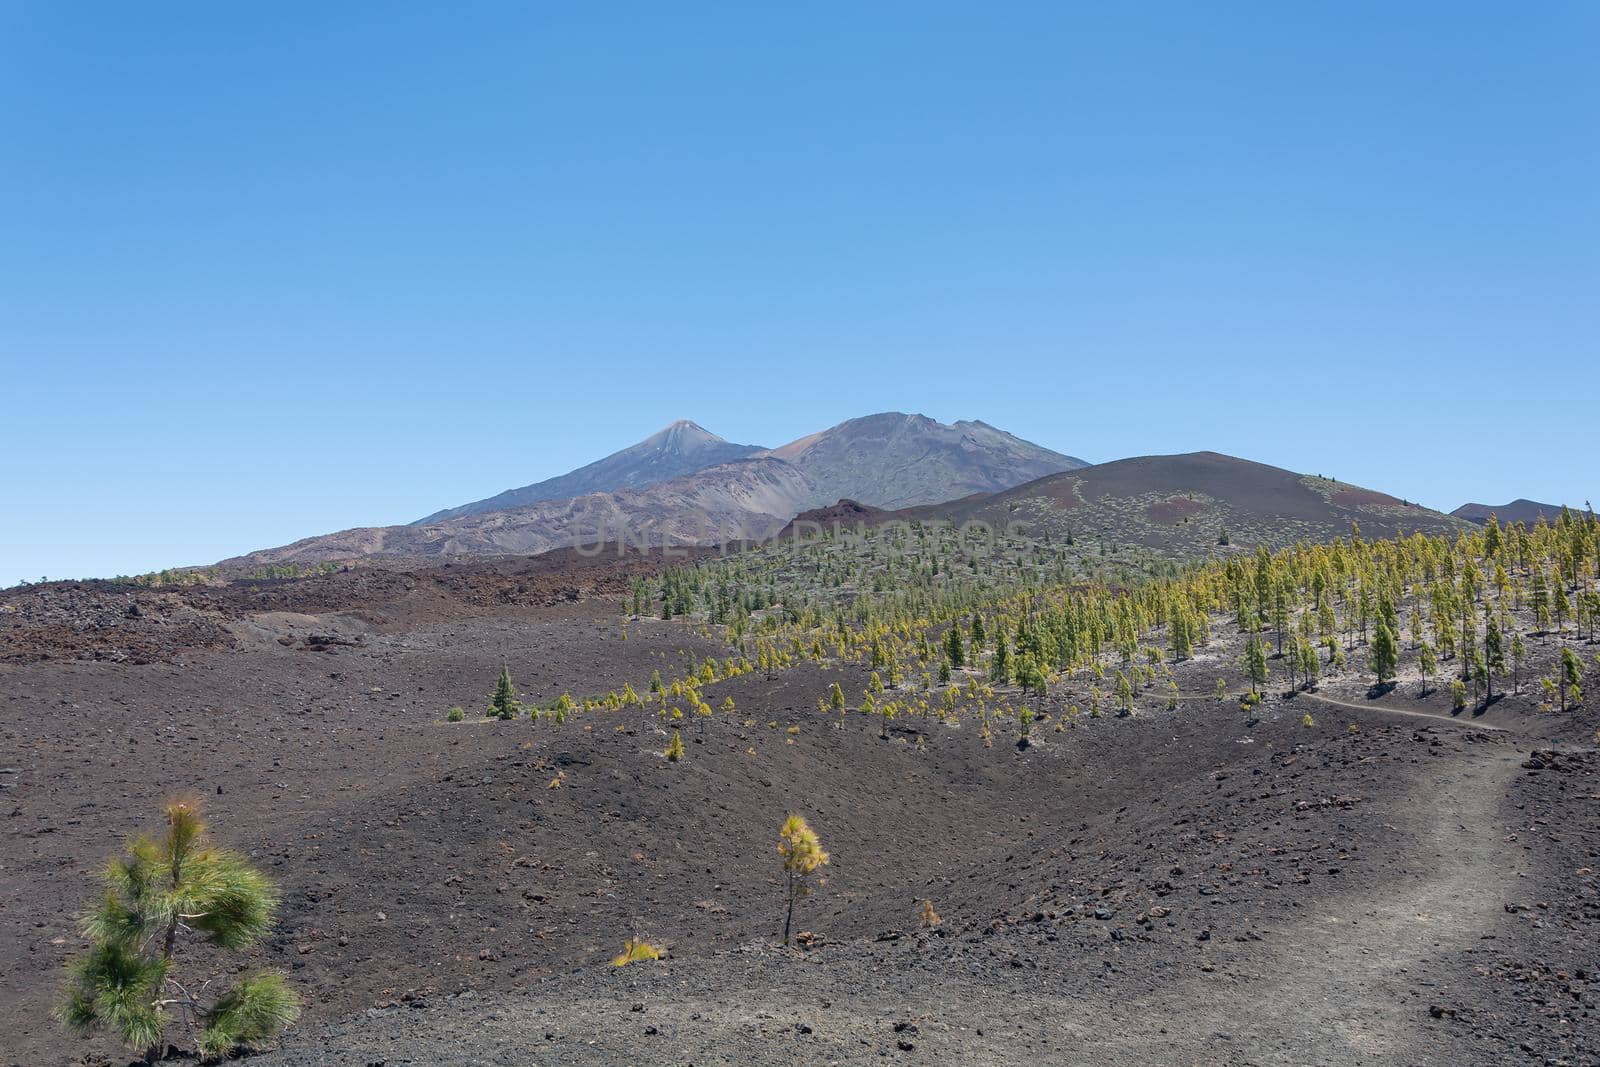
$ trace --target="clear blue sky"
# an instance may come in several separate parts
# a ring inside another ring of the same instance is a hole
[[[9,3],[0,1],[0,579],[118,573],[209,560],[343,527],[396,522],[570,469],[686,416],[733,440],[773,445],[855,415],[891,409],[986,421],[1088,460],[1209,448],[1365,484],[1447,509],[1467,500],[1599,498],[1600,186],[1600,4],[1568,3],[768,4]]]

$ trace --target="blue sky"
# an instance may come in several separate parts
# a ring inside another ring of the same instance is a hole
[[[1588,3],[850,4],[68,4],[0,2],[0,501],[0,579],[119,573],[204,561],[347,526],[395,522],[562,472],[687,416],[733,440],[775,444],[856,415],[887,409],[980,419],[1089,460],[1207,448],[1362,483],[1448,510],[1467,499],[1600,497],[1595,371],[1600,327],[1600,6]]]

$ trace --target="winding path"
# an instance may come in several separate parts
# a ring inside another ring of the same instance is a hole
[[[1163,1017],[1169,1030],[1142,1050],[1150,1063],[1175,1064],[1244,1062],[1261,1065],[1393,1065],[1451,1062],[1447,1050],[1428,1047],[1419,1031],[1431,963],[1475,944],[1506,920],[1501,906],[1523,860],[1501,823],[1499,804],[1517,771],[1520,755],[1506,746],[1484,746],[1476,751],[1460,753],[1421,781],[1397,822],[1397,831],[1416,841],[1413,863],[1378,889],[1341,895],[1308,916],[1292,936],[1272,937],[1273,949],[1249,972],[1224,984],[1213,979],[1153,995],[1129,1006],[1124,1019]],[[1124,1030],[1117,1044],[1137,1047],[1145,1042]],[[1173,1005],[1189,1006],[1174,1017]]]
[[[1365,712],[1409,717],[1494,732],[1509,732],[1504,727],[1467,718],[1461,718],[1399,708],[1374,703],[1360,704],[1340,700],[1312,691],[1301,691],[1292,698],[1292,702],[1309,699],[1328,705]]]

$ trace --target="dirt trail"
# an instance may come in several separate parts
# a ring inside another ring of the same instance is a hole
[[[1429,720],[1433,722],[1450,723],[1480,730],[1499,732],[1506,732],[1504,727],[1471,719],[1373,704],[1361,704],[1339,700],[1319,693],[1307,691],[1296,694],[1294,701],[1310,700],[1351,710]]]
[[[1313,690],[1299,690],[1281,704],[1285,708],[1291,708],[1303,701],[1310,701],[1354,711],[1426,720],[1431,722],[1453,724],[1486,731],[1509,732],[1506,727],[1469,718],[1407,709],[1374,703],[1359,703],[1337,699]],[[1181,693],[1181,699],[1203,706],[1213,698],[1212,692],[1193,691]],[[1229,700],[1236,700],[1244,696],[1244,690],[1228,693]]]
[[[1502,905],[1525,859],[1507,840],[1510,829],[1500,824],[1499,807],[1522,757],[1507,746],[1476,746],[1444,764],[1422,787],[1397,822],[1396,832],[1417,838],[1416,862],[1374,892],[1353,893],[1306,917],[1304,927],[1268,938],[1275,947],[1255,970],[1234,976],[1225,987],[1215,977],[1186,989],[1163,991],[1114,1010],[1125,1025],[1141,1019],[1163,1018],[1169,1034],[1134,1033],[1118,1028],[1117,1045],[1140,1050],[1150,1063],[1243,1062],[1262,1065],[1449,1063],[1450,1051],[1434,1046],[1418,1031],[1430,1005],[1449,1002],[1449,993],[1437,985],[1430,965],[1477,942],[1506,920]]]

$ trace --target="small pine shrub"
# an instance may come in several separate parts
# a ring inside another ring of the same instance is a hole
[[[225,952],[243,950],[262,941],[271,931],[281,896],[276,886],[235,851],[210,845],[197,802],[174,800],[166,805],[167,833],[159,839],[145,836],[130,842],[124,855],[112,858],[101,873],[105,891],[80,924],[92,947],[72,965],[68,987],[55,1016],[68,1030],[85,1034],[102,1028],[112,1030],[127,1046],[153,1061],[178,1008],[202,1056],[220,1056],[270,1040],[299,1015],[299,1000],[282,973],[268,969],[246,973],[208,1004],[199,999],[213,979],[177,978],[179,949],[191,941],[204,941]]]
[[[464,721],[464,711],[461,707],[457,706],[449,709],[446,717],[447,721],[452,723]]]
[[[662,950],[657,946],[641,939],[636,936],[626,941],[623,952],[614,958],[611,964],[615,967],[624,967],[638,962],[659,960],[662,956]]]
[[[492,717],[504,720],[515,719],[522,713],[522,706],[516,697],[516,692],[507,666],[503,664],[486,717]]]
[[[781,828],[778,845],[785,881],[787,906],[783,935],[784,944],[789,945],[794,906],[798,901],[812,892],[812,882],[821,868],[829,863],[830,857],[821,847],[819,838],[802,816],[791,813]]]
[[[676,762],[682,759],[685,753],[680,731],[674,730],[672,738],[663,754],[669,761]]]

